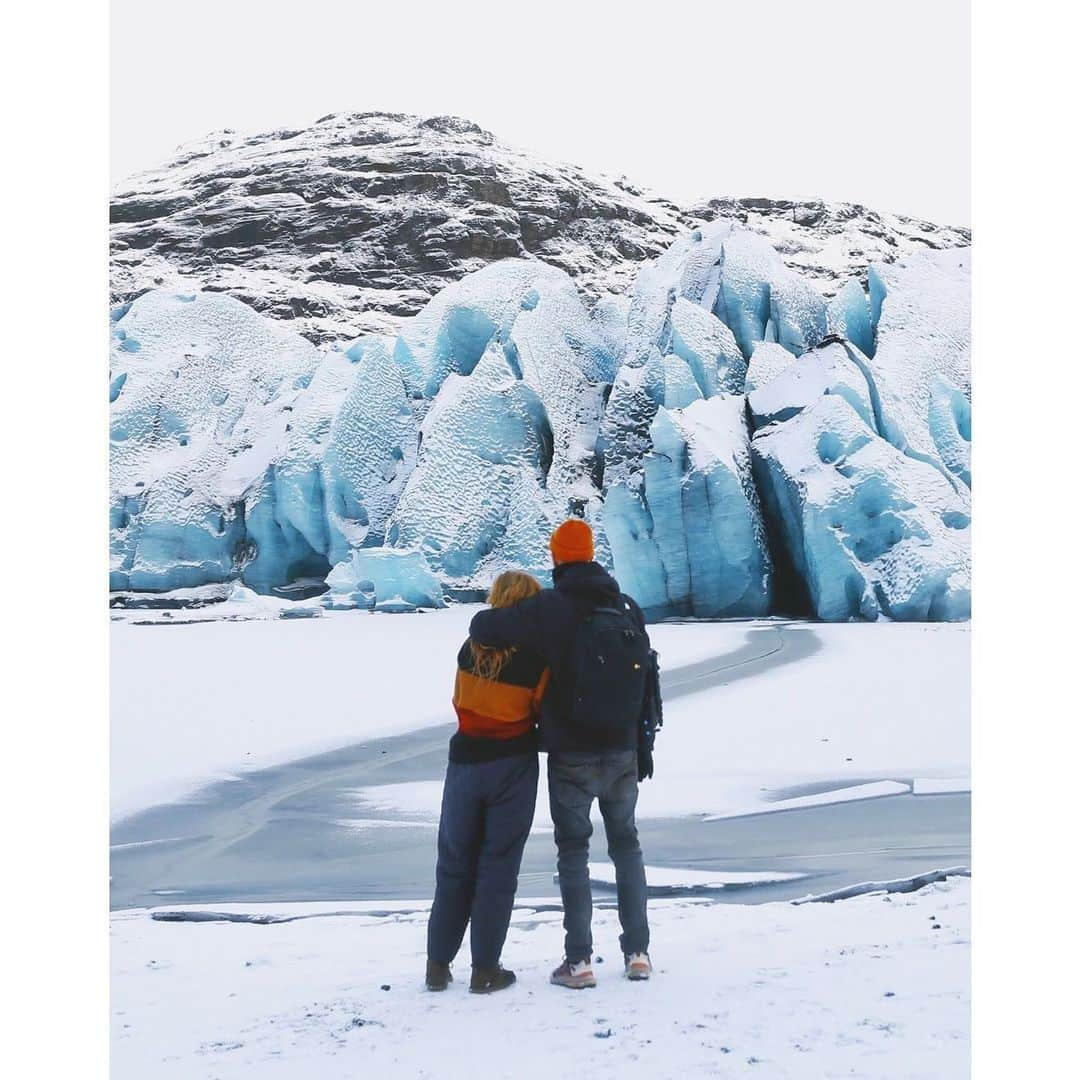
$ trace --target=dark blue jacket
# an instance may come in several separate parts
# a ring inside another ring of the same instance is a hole
[[[638,747],[638,726],[636,722],[623,731],[608,733],[571,728],[567,721],[572,648],[579,623],[596,607],[615,605],[621,600],[629,604],[633,616],[644,631],[644,617],[636,602],[622,593],[615,578],[596,562],[560,564],[553,569],[554,587],[507,608],[485,609],[474,615],[470,625],[470,637],[480,644],[495,647],[516,647],[528,649],[543,657],[551,671],[550,685],[541,705],[540,724],[541,748],[549,752],[578,751],[631,750]]]

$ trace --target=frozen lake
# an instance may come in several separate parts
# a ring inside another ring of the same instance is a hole
[[[970,798],[951,778],[964,774],[957,745],[967,745],[967,716],[937,693],[925,709],[933,741],[874,713],[877,700],[866,695],[862,706],[807,707],[807,695],[821,695],[816,680],[836,678],[840,659],[851,662],[849,639],[868,644],[884,665],[901,661],[911,646],[925,686],[940,685],[950,670],[926,671],[927,657],[944,652],[953,669],[960,665],[966,627],[923,640],[912,627],[828,627],[774,623],[663,628],[669,653],[686,662],[666,668],[664,684],[668,721],[657,751],[657,778],[643,785],[640,832],[648,866],[698,871],[805,875],[796,880],[728,887],[714,894],[720,901],[757,902],[823,892],[860,881],[896,878],[970,862]],[[111,870],[114,909],[164,904],[310,900],[425,899],[432,895],[438,796],[452,724],[441,724],[231,774],[182,797],[142,808],[113,824]],[[542,784],[536,826],[525,852],[519,895],[555,896],[553,845]],[[124,632],[146,634],[156,652],[190,660],[191,634],[210,627],[128,628]],[[768,730],[777,713],[764,688],[792,703],[786,744]],[[218,642],[222,628],[242,643],[257,624],[233,624],[205,633],[206,643]],[[392,630],[440,625],[405,616],[391,622]],[[943,733],[940,711],[948,709],[960,740]],[[834,752],[837,766],[830,772],[809,757]],[[709,656],[700,639],[710,632],[722,649]],[[604,858],[602,828],[594,835],[593,860]],[[284,629],[293,642],[315,624]],[[360,619],[347,628],[388,625]],[[744,726],[766,729],[739,737]],[[966,685],[966,669],[951,676]]]
[[[400,816],[356,817],[352,791],[377,776],[383,782],[429,778],[442,770],[449,728],[388,739],[214,786],[200,800],[153,809],[115,828],[111,866],[114,909],[180,903],[431,898],[434,882],[435,827]],[[715,898],[740,902],[770,901],[823,892],[859,881],[891,879],[970,862],[970,802],[968,794],[900,795],[707,821],[698,818],[644,819],[639,828],[648,865],[719,871],[796,871],[808,876],[799,880],[724,889]],[[536,830],[526,846],[518,893],[532,897],[556,896],[552,835]],[[604,858],[603,829],[594,834],[593,859]]]

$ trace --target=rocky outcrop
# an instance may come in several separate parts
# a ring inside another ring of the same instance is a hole
[[[295,321],[296,329],[317,343],[395,327],[447,284],[498,259],[514,256],[537,259],[567,271],[588,296],[627,287],[640,261],[659,255],[684,222],[675,205],[642,195],[628,184],[593,179],[571,166],[544,163],[498,144],[492,135],[465,120],[370,113],[326,116],[308,129],[244,137],[228,130],[186,147],[160,169],[135,176],[117,187],[111,209],[113,301],[122,303],[153,287],[179,285],[226,292],[273,318]]]

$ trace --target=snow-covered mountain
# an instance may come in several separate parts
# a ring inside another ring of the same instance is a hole
[[[285,596],[299,585],[326,589],[326,605],[398,608],[441,604],[445,590],[476,596],[502,567],[525,567],[546,578],[550,529],[568,513],[583,515],[596,529],[599,556],[652,616],[729,617],[795,611],[828,619],[964,619],[970,610],[970,425],[969,254],[964,235],[848,208],[717,203],[731,213],[687,227],[674,207],[511,155],[468,124],[382,116],[325,120],[328,129],[248,141],[181,158],[170,184],[125,197],[125,273],[147,274],[154,260],[174,260],[162,284],[113,310],[111,505],[113,589],[156,592],[237,584]],[[370,140],[340,159],[385,179],[385,195],[363,194],[380,207],[375,225],[361,228],[346,196],[281,198],[288,143],[297,141],[295,172],[314,179],[355,125]],[[503,193],[519,185],[496,235],[526,246],[511,257],[467,245],[449,255],[446,212],[466,231],[485,218],[470,184],[498,159]],[[290,274],[333,258],[383,267],[369,288],[308,280],[330,307],[291,309]],[[383,307],[379,325],[394,328],[336,341],[361,303],[419,303],[427,287],[449,281],[410,316]],[[550,230],[533,251],[524,199],[548,206]],[[399,257],[390,236],[415,202],[418,216]],[[397,172],[401,161],[422,159],[430,172]],[[198,184],[217,173],[220,205]],[[200,220],[223,245],[200,247]],[[280,216],[258,200],[261,174]],[[463,182],[445,152],[459,146]],[[595,221],[581,207],[604,205]],[[425,262],[437,246],[443,266]]]
[[[308,128],[244,136],[226,130],[184,147],[164,166],[121,182],[112,198],[112,302],[123,303],[154,287],[223,291],[272,318],[291,321],[297,331],[315,343],[350,340],[362,333],[394,330],[445,285],[500,258],[538,259],[566,271],[587,299],[628,289],[642,261],[661,254],[676,235],[700,221],[735,220],[766,237],[788,265],[816,282],[828,297],[852,275],[866,283],[866,267],[920,251],[969,245],[969,231],[872,211],[855,205],[719,198],[688,209],[640,191],[627,181],[589,177],[576,167],[540,161],[502,145],[474,124],[452,117],[418,118],[394,113],[331,114]]]

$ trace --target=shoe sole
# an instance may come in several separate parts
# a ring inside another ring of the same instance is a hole
[[[651,978],[651,973],[639,973],[627,972],[626,976],[629,981],[647,981]]]
[[[574,990],[578,990],[591,988],[595,988],[597,984],[595,977],[581,980],[568,980],[550,979],[552,985]]]
[[[491,985],[478,987],[470,985],[469,992],[476,994],[490,994],[500,992],[508,989],[516,984],[516,978],[502,985],[497,986]]]

